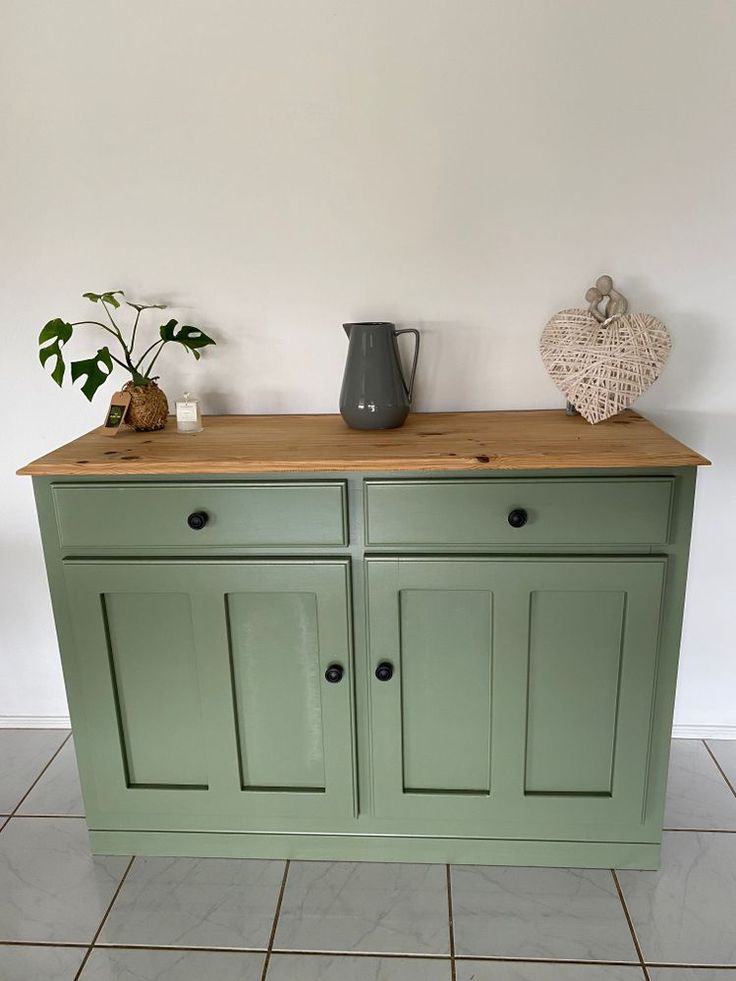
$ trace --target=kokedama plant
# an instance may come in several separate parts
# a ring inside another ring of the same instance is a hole
[[[181,324],[173,318],[159,328],[159,337],[138,356],[135,352],[139,322],[143,311],[166,309],[166,304],[139,304],[124,300],[124,304],[136,311],[128,340],[111,312],[120,309],[123,290],[99,293],[87,292],[82,295],[92,302],[101,304],[108,322],[88,320],[69,323],[59,318],[51,319],[39,333],[39,356],[42,366],[53,358],[52,378],[61,387],[66,369],[62,350],[71,338],[75,327],[86,325],[96,325],[111,335],[120,349],[118,357],[106,346],[100,347],[92,358],[70,362],[72,382],[84,377],[81,390],[90,401],[112,372],[116,364],[131,374],[131,380],[123,387],[132,396],[126,419],[135,429],[160,429],[164,427],[168,411],[166,397],[156,384],[159,375],[153,375],[153,368],[165,346],[172,342],[183,346],[199,360],[201,348],[216,343],[198,327]]]

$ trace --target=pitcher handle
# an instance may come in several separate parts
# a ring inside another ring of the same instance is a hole
[[[401,334],[410,333],[414,335],[415,341],[414,353],[410,377],[408,385],[401,375],[410,405],[412,401],[414,383],[418,360],[420,344],[420,334],[418,330],[414,329],[403,329],[394,331],[395,338]]]

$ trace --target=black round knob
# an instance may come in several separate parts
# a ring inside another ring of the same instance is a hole
[[[329,683],[334,684],[339,683],[343,677],[344,673],[343,667],[339,664],[335,663],[328,666],[325,672],[325,678]]]
[[[528,515],[526,510],[520,508],[518,509],[513,509],[508,516],[508,522],[511,527],[516,528],[521,528],[527,523]]]
[[[204,528],[210,518],[207,513],[203,511],[198,511],[190,514],[187,518],[187,523],[190,528],[194,530],[200,530]]]
[[[378,680],[383,682],[388,681],[393,677],[393,665],[387,661],[383,661],[378,664],[375,671],[375,675]]]

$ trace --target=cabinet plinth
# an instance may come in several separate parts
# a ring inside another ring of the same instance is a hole
[[[696,470],[689,464],[477,471],[367,468],[304,471],[93,474],[35,472],[34,485],[92,845],[98,852],[654,868],[658,862]]]

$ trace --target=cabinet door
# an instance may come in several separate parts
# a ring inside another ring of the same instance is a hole
[[[368,559],[370,688],[375,814],[408,821],[417,833],[447,830],[482,836],[627,838],[639,835],[644,821],[650,721],[652,714],[665,560],[658,558],[382,558]],[[393,677],[383,681],[375,676],[376,666],[384,660],[394,665]]]
[[[281,821],[329,816],[346,817],[354,813],[353,718],[347,561],[70,561],[64,564],[76,648],[64,658],[83,699],[80,754],[91,827],[246,830],[273,829]],[[324,671],[335,662],[345,671],[339,683],[327,683]]]

